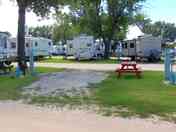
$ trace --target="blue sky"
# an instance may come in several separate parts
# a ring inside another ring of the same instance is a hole
[[[154,21],[162,20],[163,21],[171,22],[176,24],[176,0],[147,0],[145,6],[144,4],[144,9],[143,9],[145,14]]]

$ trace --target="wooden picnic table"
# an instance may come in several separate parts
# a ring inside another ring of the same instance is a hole
[[[123,63],[122,61],[120,68],[117,69],[116,72],[118,75],[118,77],[121,77],[121,74],[124,73],[134,73],[139,79],[141,76],[142,71],[140,67],[139,68],[136,62],[124,61]]]

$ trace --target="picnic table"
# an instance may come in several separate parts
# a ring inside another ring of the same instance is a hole
[[[134,73],[139,79],[141,76],[142,70],[141,69],[137,64],[136,62],[128,61],[123,61],[121,64],[120,68],[117,69],[116,72],[118,75],[118,77],[121,77],[122,73]]]

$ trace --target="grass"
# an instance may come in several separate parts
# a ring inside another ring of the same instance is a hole
[[[142,79],[138,79],[133,76],[128,75],[118,79],[117,78],[115,74],[111,74],[109,78],[98,85],[94,95],[99,104],[108,107],[114,107],[127,108],[128,110],[127,114],[131,113],[132,114],[136,114],[144,117],[147,116],[154,114],[155,115],[163,116],[169,114],[176,113],[176,102],[175,104],[176,96],[176,86],[164,84],[163,81],[163,73],[161,72],[144,72],[144,75]]]
[[[47,104],[66,104],[64,105],[70,104],[74,105],[85,104],[95,104],[101,107],[102,112],[106,115],[118,114],[129,117],[129,116],[138,115],[141,117],[147,117],[151,115],[157,115],[163,117],[170,117],[167,115],[171,115],[176,113],[176,86],[164,83],[163,74],[162,72],[152,72],[148,71],[143,73],[143,78],[139,79],[132,75],[126,75],[121,78],[117,78],[117,76],[112,72],[109,77],[101,83],[92,87],[97,87],[93,91],[91,97],[67,97],[69,96],[61,97],[62,96],[54,97],[32,97],[32,103]]]
[[[0,100],[17,100],[21,98],[22,98],[21,92],[22,90],[21,88],[32,83],[32,82],[37,80],[38,79],[36,75],[36,77],[33,77],[29,75],[25,76],[27,77],[19,78],[17,78],[9,76],[0,76]],[[63,69],[51,68],[47,68],[37,67],[36,69],[37,73],[44,73],[57,72],[62,70]]]
[[[31,97],[31,103],[48,104],[61,104],[65,105],[69,104],[73,105],[90,104],[95,104],[103,108],[102,111],[106,113],[106,115],[116,114],[120,114],[124,116],[138,115],[142,117],[147,117],[151,115],[157,115],[163,117],[170,117],[170,115],[176,114],[176,86],[168,84],[163,83],[164,78],[162,72],[152,72],[148,71],[143,73],[143,78],[139,79],[132,75],[126,75],[119,78],[112,72],[109,77],[101,83],[96,85],[91,85],[96,88],[93,90],[92,95],[88,97],[75,97],[63,96],[49,97],[39,96]],[[21,87],[28,85],[34,81],[38,79],[37,77],[27,76],[23,78],[18,78],[4,77],[0,76],[0,83],[1,81],[0,89],[0,100],[16,100],[22,98],[21,91]],[[36,69],[40,73],[45,73],[56,72],[61,71],[61,69],[53,68],[44,68],[40,67]]]
[[[107,59],[93,60],[85,60],[77,61],[73,58],[64,59],[64,57],[60,56],[59,57],[45,58],[45,59],[40,61],[40,62],[45,63],[68,63],[66,64],[71,63],[81,63],[96,64],[116,64],[117,63],[117,59],[112,57],[113,58]]]
[[[35,69],[37,73],[50,73],[63,71],[65,69],[56,68],[42,67],[38,67]]]
[[[23,78],[19,78],[5,77],[0,77],[0,84],[1,82],[0,89],[0,100],[16,100],[21,98],[22,97],[21,92],[21,88],[31,83],[37,79],[36,77],[28,76],[27,76]]]
[[[90,64],[115,64],[120,63],[117,59],[116,57],[110,57],[110,59],[106,59],[90,60],[82,60],[78,61],[73,58],[75,57],[69,57],[68,59],[64,59],[64,57],[62,56],[54,56],[56,57],[49,58],[45,58],[42,60],[39,61],[42,63],[63,63],[68,64],[75,63]],[[162,64],[165,62],[162,60],[158,62],[137,62],[140,63],[147,63],[145,64],[149,63]]]

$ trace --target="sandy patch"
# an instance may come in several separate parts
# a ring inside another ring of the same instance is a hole
[[[0,103],[0,131],[3,132],[150,132],[175,132],[176,130],[176,125],[168,122],[162,121],[153,121],[150,119],[147,120],[135,118],[136,119],[127,119],[116,117],[118,118],[109,117],[105,117],[101,116],[89,111],[75,110],[68,110],[64,109],[64,110],[41,108],[28,105],[26,105],[14,102],[7,102],[3,103]]]

